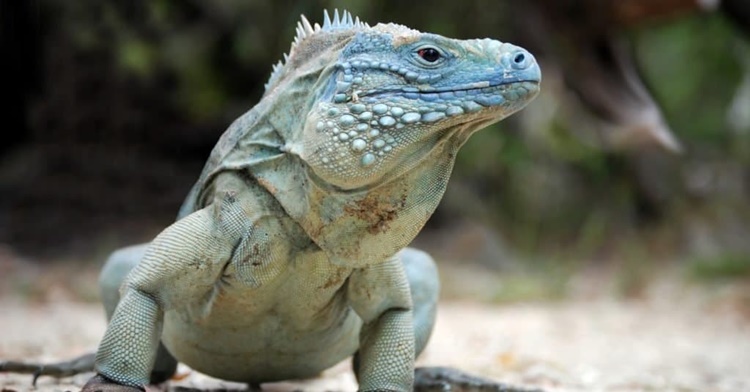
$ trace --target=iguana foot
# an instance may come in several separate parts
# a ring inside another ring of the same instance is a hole
[[[50,376],[58,378],[71,376],[86,372],[93,371],[94,365],[95,354],[91,353],[83,355],[71,360],[67,361],[50,364],[42,364],[10,361],[4,362],[0,362],[0,371],[24,374],[33,374],[33,378],[32,385],[36,385],[37,379],[41,376]]]
[[[90,379],[82,388],[81,392],[146,392],[146,389],[122,385],[114,382],[99,374]]]
[[[444,367],[425,367],[415,369],[415,375],[414,392],[436,392],[440,391],[463,392],[544,392],[539,389],[529,389],[511,386],[468,374],[456,369]]]

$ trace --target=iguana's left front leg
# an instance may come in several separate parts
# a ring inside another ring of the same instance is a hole
[[[415,344],[412,314],[412,304],[408,281],[400,260],[395,257],[389,261],[357,270],[350,277],[348,289],[349,300],[353,308],[363,320],[364,324],[361,331],[357,373],[360,391],[411,391],[414,377]]]

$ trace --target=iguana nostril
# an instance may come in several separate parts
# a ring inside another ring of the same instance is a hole
[[[524,62],[525,58],[525,55],[522,53],[520,53],[515,56],[514,61],[516,64],[520,64]]]

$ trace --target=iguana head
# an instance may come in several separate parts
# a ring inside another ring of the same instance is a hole
[[[298,27],[298,35],[284,64],[279,64],[267,86],[266,96],[274,95],[279,107],[286,107],[291,122],[282,125],[300,131],[288,136],[286,149],[302,158],[316,175],[326,183],[345,189],[372,187],[408,171],[448,141],[463,143],[470,134],[521,109],[538,93],[541,76],[540,70],[533,56],[522,48],[490,39],[474,40],[457,40],[413,30],[400,25],[381,24],[371,27],[345,12],[340,18],[337,11],[332,21],[326,12],[324,26],[311,26],[304,17]]]

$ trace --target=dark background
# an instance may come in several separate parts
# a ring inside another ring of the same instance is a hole
[[[538,56],[544,71],[543,93],[526,111],[476,135],[460,154],[449,192],[420,241],[445,251],[446,256],[504,266],[511,259],[604,263],[614,260],[635,269],[644,263],[682,263],[715,274],[750,274],[750,206],[748,199],[750,148],[750,49],[746,32],[750,13],[742,1],[724,1],[718,9],[702,9],[693,0],[631,1],[584,0],[383,2],[350,1],[127,1],[0,0],[3,94],[0,153],[0,245],[33,261],[97,258],[119,246],[147,240],[171,222],[215,142],[231,121],[257,103],[272,66],[288,49],[300,14],[321,23],[322,9],[345,8],[369,23],[393,22],[455,38],[491,37],[524,45]],[[664,122],[644,121],[651,113]]]

